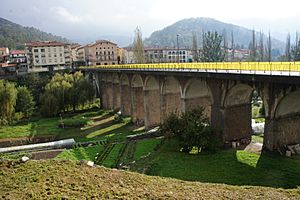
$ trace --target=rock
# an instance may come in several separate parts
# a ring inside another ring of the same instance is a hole
[[[286,157],[291,157],[292,153],[291,151],[287,150],[286,153]]]
[[[28,161],[29,160],[31,159],[26,156],[23,156],[21,159],[22,162],[24,163]]]
[[[288,145],[287,147],[289,151],[291,151],[292,154],[295,154],[294,147],[294,145]]]
[[[95,166],[94,165],[94,162],[90,161],[89,160],[86,164],[91,167]]]
[[[297,146],[296,144],[294,148],[296,153],[299,154],[300,154],[300,144],[297,144]]]

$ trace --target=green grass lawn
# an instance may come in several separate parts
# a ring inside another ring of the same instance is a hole
[[[148,139],[142,140],[138,142],[137,143],[134,155],[134,160],[136,160],[140,159],[141,156],[145,156],[153,151],[154,149],[161,141],[160,139],[155,139],[156,138],[152,139]]]
[[[74,160],[84,160],[95,161],[95,157],[98,155],[96,154],[100,152],[103,150],[103,146],[101,145],[94,145],[96,146],[86,147],[82,147],[74,149],[66,150],[59,154],[56,158],[57,159]]]
[[[124,144],[122,143],[117,143],[106,158],[104,160],[102,163],[103,166],[108,167],[115,167],[120,151]]]
[[[180,152],[176,141],[172,140],[173,141],[168,141],[157,151],[145,160],[140,161],[140,165],[148,165],[149,167],[146,173],[150,175],[169,177],[191,181],[196,181],[214,183],[223,183],[233,185],[250,185],[265,186],[289,188],[294,188],[300,185],[300,157],[296,156],[292,158],[287,158],[276,155],[259,155],[243,151],[228,150],[221,151],[214,153],[203,152],[196,155],[191,155]],[[138,169],[139,161],[138,161],[136,169]]]
[[[252,135],[252,142],[263,143],[264,138],[264,134],[261,134],[257,135]]]

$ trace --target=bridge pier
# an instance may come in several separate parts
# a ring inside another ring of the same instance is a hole
[[[159,82],[155,77],[151,76],[150,76],[146,78],[145,82],[144,91],[145,99],[144,103],[145,115],[145,125],[146,129],[147,129],[160,124],[161,112],[160,114],[161,109],[161,105],[160,100],[161,100],[160,95],[160,91]]]
[[[119,110],[121,107],[121,94],[120,87],[119,78],[117,74],[114,74],[113,77],[113,109],[115,110]]]
[[[127,75],[123,74],[122,74],[120,78],[120,89],[121,109],[121,113],[125,116],[130,116],[131,114],[131,92],[130,83]]]
[[[132,79],[131,86],[131,96],[132,114],[133,122],[139,124],[144,124],[144,118],[145,120],[144,111],[144,98],[143,83],[142,78],[138,75],[134,75]]]

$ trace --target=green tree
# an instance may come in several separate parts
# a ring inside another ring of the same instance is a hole
[[[145,63],[144,46],[143,42],[141,29],[138,26],[135,31],[135,35],[133,45],[133,54],[135,62],[141,64],[141,63]]]
[[[17,89],[15,88],[15,84],[8,82],[9,81],[0,80],[0,125],[4,125],[12,122],[15,109],[16,102],[17,96]]]
[[[285,56],[285,61],[289,61],[287,62],[291,61],[291,44],[290,33],[288,33],[286,40]]]
[[[293,62],[294,61],[300,61],[300,39],[298,37],[298,33],[296,33],[296,37],[295,46],[293,46],[292,51]]]
[[[26,118],[30,117],[33,114],[35,106],[35,101],[34,103],[33,97],[31,93],[28,89],[28,88],[24,86],[21,86],[17,88],[17,95],[16,108],[16,112],[20,112],[23,113]]]
[[[182,151],[187,152],[191,151],[192,147],[197,147],[198,151],[202,149],[212,147],[217,144],[216,139],[213,137],[218,137],[213,132],[211,128],[209,123],[209,119],[205,116],[203,108],[200,107],[183,113],[179,116],[175,113],[171,114],[160,126],[160,131],[164,134],[166,138],[171,138],[173,137],[177,139],[181,145]],[[216,144],[212,145],[210,143],[216,143]]]
[[[220,62],[224,61],[224,52],[222,49],[222,48],[221,44],[223,40],[221,35],[220,35],[216,32],[212,32],[208,31],[208,32],[203,34],[203,48],[201,56],[201,61],[206,62]]]

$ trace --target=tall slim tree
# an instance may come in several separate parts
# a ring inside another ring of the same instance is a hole
[[[226,61],[227,63],[228,59],[228,48],[227,33],[225,29],[223,31],[223,45],[224,57],[224,61]]]
[[[145,61],[144,46],[143,42],[141,29],[138,26],[135,30],[135,35],[133,45],[133,50],[135,63],[140,63],[138,64],[144,63],[145,63]]]
[[[204,33],[203,38],[203,48],[201,56],[201,61],[206,62],[220,62],[224,61],[224,52],[222,49],[222,43],[223,39],[221,35],[220,35],[216,32],[212,32],[208,31],[207,33]]]
[[[195,33],[193,33],[192,38],[192,45],[193,59],[196,63],[197,61],[198,63],[199,59],[198,47],[197,42],[197,37]]]
[[[291,61],[291,44],[290,33],[288,33],[286,40],[285,56],[285,61]]]
[[[265,56],[264,53],[265,53],[264,50],[264,40],[263,39],[264,35],[262,31],[260,33],[259,49],[259,60],[260,62],[264,61]]]
[[[231,61],[234,61],[235,50],[234,39],[234,35],[232,30],[231,35],[231,54],[230,58],[231,56]]]
[[[253,28],[252,35],[252,40],[249,45],[250,54],[249,61],[255,62],[256,60],[257,62],[257,47],[256,40],[255,31]]]
[[[266,52],[267,57],[266,61],[271,62],[272,60],[272,47],[271,38],[271,34],[269,30],[269,32],[267,41],[267,45]]]
[[[298,34],[298,32],[296,32],[296,38],[295,45],[292,49],[293,62],[294,61],[300,61],[300,40]]]

